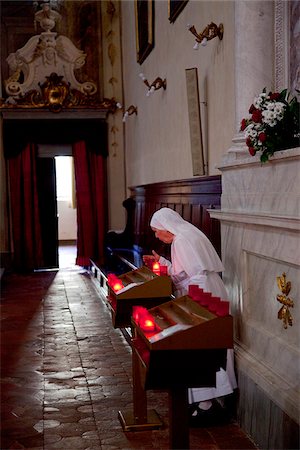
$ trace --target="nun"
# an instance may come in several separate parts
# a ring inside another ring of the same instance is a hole
[[[159,240],[167,244],[171,244],[171,262],[152,250],[152,255],[144,255],[143,260],[145,264],[155,260],[162,265],[166,266],[175,288],[174,296],[179,297],[188,294],[188,285],[193,284],[199,285],[203,289],[222,299],[228,299],[228,295],[224,284],[220,276],[224,269],[222,262],[208,238],[196,227],[182,218],[176,211],[164,207],[154,213],[150,222],[150,226]],[[228,418],[224,407],[224,398],[233,393],[237,386],[234,369],[233,350],[228,348],[226,371],[222,367],[216,374],[216,387],[194,388],[189,389],[189,397],[191,424],[212,425]]]

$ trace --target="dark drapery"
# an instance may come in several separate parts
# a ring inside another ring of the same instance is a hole
[[[60,120],[56,119],[12,119],[4,121],[3,134],[5,156],[10,162],[13,220],[13,246],[15,250],[15,262],[16,268],[29,269],[42,267],[44,263],[42,255],[41,228],[39,218],[36,182],[36,168],[33,156],[35,147],[39,144],[72,144],[74,151],[75,168],[77,175],[76,191],[78,210],[78,253],[77,264],[84,266],[89,265],[89,258],[94,258],[101,262],[103,258],[103,244],[104,228],[106,224],[106,201],[104,159],[107,155],[107,123],[101,119],[80,118]],[[27,223],[30,212],[32,212],[30,226]],[[28,150],[32,158],[28,166]],[[23,187],[25,175],[28,188]],[[22,230],[23,223],[26,224],[26,229]],[[31,185],[31,194],[28,192]]]
[[[11,206],[13,245],[13,265],[16,270],[32,270],[43,265],[41,230],[40,226],[38,200],[36,169],[36,146],[32,143],[28,143],[22,151],[8,159],[10,187]]]
[[[31,119],[15,120],[12,119],[4,121],[4,128],[3,132],[4,138],[4,147],[6,156],[9,157],[14,154],[18,154],[25,146],[29,142],[34,142],[38,144],[71,144],[81,141],[85,141],[88,149],[103,156],[107,156],[107,123],[99,119],[55,119],[40,119],[29,120]]]
[[[77,212],[77,223],[78,227],[77,236],[77,255],[76,264],[82,266],[86,266],[90,265],[90,259],[103,264],[104,252],[104,236],[106,220],[105,201],[105,173],[103,156],[97,152],[87,148],[85,141],[77,141],[73,146],[76,188]]]

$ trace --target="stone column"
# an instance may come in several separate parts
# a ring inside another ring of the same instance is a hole
[[[282,305],[278,299],[281,291],[277,279],[285,274],[292,287],[290,298],[296,303],[300,293],[299,280],[300,272],[299,241],[300,220],[299,216],[300,148],[279,151],[265,164],[261,164],[260,155],[250,156],[245,143],[244,134],[239,132],[240,122],[244,117],[249,117],[249,106],[265,86],[267,90],[281,90],[287,86],[287,61],[285,56],[288,33],[288,7],[283,0],[269,1],[252,1],[236,0],[235,5],[235,136],[219,168],[222,173],[222,189],[221,210],[211,210],[210,217],[221,220],[222,258],[225,268],[223,279],[229,293],[234,320],[235,340],[235,358],[239,383],[238,419],[242,427],[261,448],[299,448],[299,437],[300,397],[297,383],[300,365],[299,346],[299,308],[292,306],[290,312],[295,324],[285,324],[278,313]]]
[[[265,86],[269,90],[274,89],[274,33],[273,29],[274,19],[274,1],[250,1],[240,0],[235,2],[235,114],[235,134],[232,141],[233,143],[225,156],[225,161],[239,159],[248,155],[243,134],[239,132],[240,124],[242,118],[247,117],[249,108],[255,96],[259,94]]]

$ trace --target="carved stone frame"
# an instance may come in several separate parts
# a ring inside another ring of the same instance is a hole
[[[275,0],[275,20],[274,27],[275,49],[275,90],[280,91],[286,88],[290,88],[289,83],[289,40],[289,3],[282,0]]]
[[[275,45],[275,90],[279,91],[286,88],[294,95],[295,95],[299,98],[296,90],[300,89],[299,81],[300,77],[299,51],[298,53],[299,41],[299,37],[295,36],[294,30],[297,25],[295,19],[298,15],[296,10],[292,12],[292,7],[300,9],[298,2],[294,0],[288,2],[281,0],[276,0],[275,5],[275,21],[274,25]]]

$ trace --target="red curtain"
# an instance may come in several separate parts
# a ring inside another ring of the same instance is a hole
[[[34,144],[28,143],[22,151],[12,157],[8,161],[10,186],[11,204],[12,225],[13,243],[14,247],[13,252],[13,264],[15,269],[24,271],[32,270],[43,265],[41,230],[40,226],[38,200],[36,169],[36,149]]]
[[[75,172],[77,211],[77,223],[78,227],[77,236],[77,255],[76,264],[82,266],[90,266],[90,258],[101,264],[104,259],[104,250],[105,214],[105,176],[103,156],[91,149],[87,149],[85,141],[80,141],[73,144],[73,151]]]

